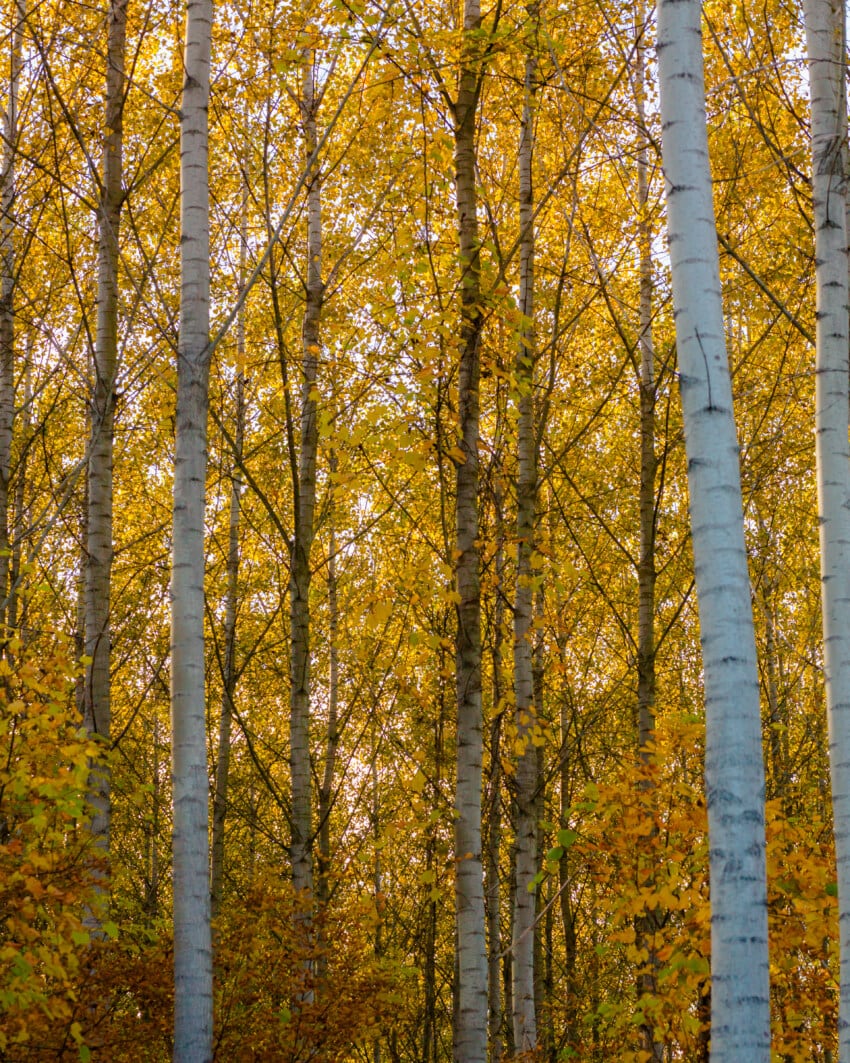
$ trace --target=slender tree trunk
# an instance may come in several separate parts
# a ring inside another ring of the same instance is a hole
[[[639,257],[639,317],[641,457],[639,499],[640,538],[638,576],[639,595],[638,610],[638,740],[642,752],[653,736],[655,725],[655,639],[654,624],[656,572],[655,567],[655,493],[657,461],[655,451],[655,413],[656,395],[652,325],[652,228],[649,216],[648,143],[644,105],[645,95],[645,46],[641,35],[636,48],[635,93],[641,141],[637,159]],[[637,32],[642,35],[642,23]]]
[[[517,441],[518,457],[517,512],[517,576],[514,606],[514,693],[518,752],[515,770],[516,798],[516,823],[514,853],[515,884],[512,946],[513,1010],[512,1018],[516,1050],[521,1054],[537,1050],[537,1025],[535,1003],[535,942],[536,894],[532,884],[538,868],[537,747],[532,740],[539,725],[535,711],[532,638],[533,628],[534,580],[533,556],[537,493],[537,445],[534,411],[534,257],[535,247],[532,169],[534,145],[534,109],[536,62],[530,49],[526,59],[524,101],[519,149],[520,307],[523,322],[515,366],[518,401]],[[530,21],[536,18],[536,5],[529,6]]]
[[[373,728],[370,771],[372,795],[372,806],[371,813],[373,838],[375,843],[374,856],[373,883],[376,917],[374,937],[374,951],[376,958],[381,959],[384,953],[383,936],[383,925],[381,915],[381,908],[383,889],[381,852],[377,845],[380,838],[380,803],[377,765],[378,751],[377,728]],[[373,1046],[372,1063],[382,1063],[381,1038],[377,1037]]]
[[[639,270],[640,431],[641,443],[639,506],[640,535],[638,569],[638,636],[637,659],[638,747],[641,758],[647,760],[655,729],[655,697],[656,685],[654,617],[655,611],[656,484],[655,421],[656,392],[652,324],[652,227],[649,215],[649,138],[646,125],[645,94],[646,47],[644,42],[645,14],[641,5],[638,12],[636,32],[638,36],[635,53],[635,96],[640,142],[637,158]],[[660,913],[653,911],[638,916],[636,923],[637,949],[647,951],[647,957],[637,981],[638,995],[653,998],[657,995],[657,971],[659,963],[651,938],[660,924]],[[652,1063],[662,1063],[665,1046],[656,1040],[650,1022],[641,1024],[640,1033],[644,1051],[649,1052]]]
[[[154,718],[152,733],[153,750],[151,808],[150,822],[146,831],[147,857],[146,861],[147,877],[145,888],[144,912],[151,921],[159,915],[159,889],[160,867],[158,841],[160,834],[160,745],[159,722]]]
[[[500,861],[502,830],[502,807],[501,730],[502,712],[494,714],[490,729],[490,779],[487,805],[486,894],[487,937],[488,951],[488,1030],[492,1063],[499,1063],[504,1054],[500,959],[502,950],[501,940],[501,896]],[[496,549],[493,561],[496,578],[493,627],[492,672],[492,703],[495,709],[502,703],[502,655],[505,605],[504,580],[505,561],[502,492],[498,477],[494,477],[494,522],[496,530]]]
[[[245,379],[240,367],[236,383],[236,419],[228,529],[227,581],[225,608],[222,678],[222,699],[219,723],[219,736],[213,808],[210,890],[212,918],[218,915],[222,902],[225,847],[225,825],[227,812],[232,723],[236,682],[236,623],[238,596],[240,496],[242,487],[240,469],[243,450],[245,419]],[[240,311],[237,329],[238,366],[244,365],[244,317]],[[244,239],[240,274],[244,279]]]
[[[706,790],[710,843],[710,885],[712,909],[712,1059],[717,1063],[767,1063],[770,1056],[764,809],[764,781],[758,677],[730,375],[726,352],[706,126],[699,0],[659,0],[658,45],[665,179],[677,342],[686,443],[692,536],[704,671],[706,710]]]
[[[767,796],[785,801],[787,794],[786,717],[781,686],[782,671],[777,638],[776,617],[777,581],[764,571],[761,581],[761,595],[764,613],[765,631],[765,656],[766,690],[768,709],[770,766]],[[762,528],[766,536],[768,529]]]
[[[9,576],[7,619],[8,628],[13,631],[17,628],[19,620],[19,604],[21,599],[18,590],[18,584],[21,574],[24,534],[24,518],[26,499],[26,471],[28,447],[32,428],[32,405],[33,399],[31,354],[32,346],[31,338],[25,355],[24,376],[24,394],[21,408],[23,420],[19,432],[21,456],[16,469],[15,496],[13,527],[11,546],[11,566]]]
[[[3,131],[2,170],[0,174],[0,603],[0,626],[5,625],[7,618],[6,598],[8,594],[10,558],[9,515],[12,435],[15,409],[15,395],[14,376],[16,259],[15,248],[15,162],[18,145],[18,110],[24,25],[26,17],[25,0],[17,0],[14,9],[14,24],[11,28],[10,43],[8,93]]]
[[[94,372],[95,378],[92,405],[87,500],[88,509],[85,578],[85,652],[90,661],[87,667],[84,703],[86,729],[109,743],[111,726],[111,635],[110,628],[111,572],[113,556],[113,452],[116,378],[118,366],[118,286],[119,230],[122,201],[124,76],[127,0],[110,0],[108,23],[104,154],[98,223],[97,302]],[[104,763],[94,765],[89,776],[89,800],[95,810],[90,828],[99,848],[108,856],[110,837],[111,806],[109,769]]]
[[[322,239],[320,173],[316,157],[317,131],[313,55],[305,55],[301,116],[305,147],[311,170],[308,179],[307,208],[307,270],[304,314],[302,328],[302,380],[300,449],[295,498],[296,517],[290,567],[290,760],[292,795],[292,836],[290,853],[293,886],[304,904],[303,917],[309,921],[312,905],[313,879],[311,773],[309,734],[310,724],[310,555],[314,534],[314,517],[316,496],[317,424],[316,384],[320,350],[319,331],[324,292],[322,277]]]
[[[222,676],[222,699],[219,723],[219,738],[216,768],[213,810],[210,887],[212,917],[218,916],[222,898],[225,849],[225,824],[227,815],[232,723],[236,682],[235,652],[236,648],[236,622],[238,598],[240,501],[242,484],[240,469],[243,457],[245,422],[245,385],[244,368],[246,355],[245,312],[242,302],[247,270],[247,233],[249,190],[247,181],[243,184],[240,220],[240,249],[238,295],[241,304],[237,317],[236,340],[237,379],[236,384],[236,422],[232,460],[231,489],[228,529],[227,584],[225,600],[224,645]]]
[[[840,1063],[850,1063],[850,719],[850,519],[850,448],[848,442],[848,273],[846,218],[846,176],[843,170],[842,149],[847,131],[843,121],[844,71],[843,37],[844,5],[840,0],[806,0],[804,5],[812,115],[813,188],[817,301],[816,442],[825,675],[839,904],[840,967],[839,1054]]]
[[[212,975],[210,916],[208,812],[209,798],[205,736],[204,592],[204,525],[209,369],[209,267],[208,118],[212,0],[188,0],[185,35],[184,78],[181,111],[181,284],[175,455],[172,587],[171,684],[173,804],[174,968],[175,972],[174,1063],[208,1063],[212,1057]]]
[[[461,281],[460,365],[459,391],[460,447],[463,456],[456,464],[456,584],[459,597],[456,645],[457,755],[455,847],[458,970],[457,1001],[454,1025],[454,1063],[484,1063],[487,1056],[487,968],[481,839],[482,735],[481,644],[478,493],[479,489],[479,390],[482,319],[476,181],[476,116],[480,90],[481,18],[479,0],[463,0],[463,53],[455,112],[455,166]]]
[[[329,518],[331,522],[329,538],[328,571],[327,581],[328,589],[329,637],[328,715],[324,769],[318,795],[319,841],[318,851],[319,873],[317,896],[320,907],[325,908],[330,898],[331,837],[330,821],[339,737],[338,703],[339,699],[339,616],[336,559],[337,544],[332,510]],[[332,477],[336,472],[338,465],[336,455],[332,450],[329,459],[329,471]],[[377,788],[373,794],[377,803]],[[376,856],[376,868],[380,857]]]

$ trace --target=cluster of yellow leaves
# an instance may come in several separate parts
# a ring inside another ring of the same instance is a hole
[[[73,702],[72,667],[62,651],[49,656],[15,658],[19,647],[11,644],[0,658],[0,1053],[15,1060],[44,1058],[41,1038],[59,1036],[74,1047],[74,1058],[80,1058],[81,1032],[72,1015],[83,958],[90,942],[81,917],[97,905],[90,840],[85,828],[87,816],[85,797],[89,762],[99,752],[82,727]]]
[[[710,990],[710,911],[706,809],[698,778],[688,778],[680,752],[700,750],[701,726],[682,717],[661,723],[652,757],[625,767],[617,782],[588,786],[574,813],[570,860],[585,868],[596,897],[597,948],[603,983],[610,989],[589,1019],[605,1041],[617,1047],[617,1058],[635,1063],[648,1057],[639,1044],[639,1027],[650,1025],[659,1041],[678,1046],[685,1058],[700,1058],[700,1042],[708,1029]],[[810,1060],[832,1044],[837,1016],[837,915],[830,829],[816,813],[804,809],[790,816],[776,800],[767,804],[767,832],[773,1045],[784,1060]],[[638,993],[637,976],[653,975],[657,990]]]
[[[308,930],[299,918],[290,886],[278,879],[259,880],[239,902],[230,904],[215,928],[215,1059],[252,1061],[308,1059],[323,1063],[352,1059],[352,1046],[368,1046],[383,1030],[409,1018],[414,1006],[415,972],[392,960],[375,957],[374,934],[381,915],[372,899],[356,900],[318,918]],[[118,941],[97,943],[75,1014],[89,1044],[112,1063],[166,1063],[170,1060],[173,999],[171,935],[164,928],[161,933],[128,930]]]

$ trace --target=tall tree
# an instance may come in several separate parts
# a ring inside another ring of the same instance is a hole
[[[108,13],[105,129],[98,221],[97,306],[95,346],[95,377],[90,416],[91,428],[88,465],[85,570],[85,651],[88,659],[84,699],[85,720],[88,731],[109,742],[111,726],[110,676],[111,654],[110,607],[113,548],[113,463],[116,380],[118,368],[119,230],[122,202],[124,79],[127,11],[127,0],[111,0]],[[99,845],[108,853],[111,815],[109,768],[103,762],[92,770],[89,799],[96,810],[91,829]]]
[[[537,506],[538,448],[535,414],[534,254],[535,250],[533,180],[536,63],[534,34],[539,7],[535,2],[528,7],[529,26],[524,79],[524,96],[518,157],[519,181],[520,312],[522,316],[515,367],[517,397],[517,442],[518,464],[516,531],[517,546],[517,568],[513,615],[514,641],[514,689],[518,752],[515,775],[516,793],[516,814],[514,856],[515,883],[512,940],[512,989],[514,1044],[519,1053],[531,1053],[537,1048],[537,1024],[535,1010],[535,945],[536,899],[534,880],[538,866],[538,747],[534,739],[540,729],[535,710],[532,636],[535,574],[533,562],[535,522]]]
[[[825,677],[834,829],[838,879],[840,959],[839,1054],[841,1063],[850,1063],[850,514],[850,447],[848,443],[848,352],[848,267],[844,149],[846,143],[844,31],[845,10],[843,0],[806,0],[804,8],[811,102],[816,291],[816,447]]]
[[[10,547],[9,522],[12,437],[15,411],[15,299],[16,279],[15,164],[18,147],[18,113],[24,27],[26,16],[25,0],[15,0],[9,38],[9,76],[3,126],[3,142],[0,178],[0,600],[3,604],[0,614],[0,619],[5,622],[7,615],[6,602],[11,551]]]
[[[681,393],[685,431],[691,523],[704,671],[706,718],[705,776],[710,845],[712,996],[711,1057],[717,1063],[745,1059],[758,1063],[770,1059],[770,1036],[764,807],[765,791],[757,662],[743,519],[737,439],[723,317],[706,124],[699,0],[660,0],[657,44],[661,98],[662,142]]]
[[[460,284],[459,454],[456,471],[455,575],[458,594],[456,648],[457,752],[455,808],[455,889],[457,932],[457,985],[454,1027],[454,1058],[457,1063],[483,1063],[487,1056],[487,967],[481,834],[482,778],[481,600],[478,496],[479,490],[480,351],[483,323],[481,300],[481,249],[478,229],[476,179],[476,132],[485,50],[482,40],[482,20],[479,0],[464,0],[460,71],[457,95],[454,105],[454,153],[457,217],[461,279]]]
[[[240,499],[242,487],[240,467],[243,456],[245,417],[245,378],[242,369],[245,348],[244,315],[240,312],[237,324],[238,369],[235,400],[236,414],[228,523],[225,610],[221,667],[222,675],[222,692],[213,804],[210,886],[212,917],[219,914],[223,892],[225,855],[225,823],[227,818],[232,726],[237,676],[236,661],[236,627],[238,600]],[[244,280],[245,247],[243,227],[242,249],[240,255],[240,277]]]
[[[238,308],[236,326],[235,432],[233,438],[230,500],[229,504],[223,642],[221,662],[222,696],[219,720],[219,736],[214,785],[210,883],[211,915],[218,916],[222,901],[225,857],[225,826],[228,804],[232,728],[237,677],[236,658],[236,636],[240,555],[239,544],[239,528],[241,509],[242,471],[245,425],[245,379],[246,339],[244,293],[247,270],[247,234],[249,199],[249,188],[246,174],[242,190],[239,231]]]
[[[645,109],[646,91],[646,16],[642,4],[637,11],[634,77],[634,89],[639,141],[637,160],[639,285],[639,339],[640,451],[637,662],[638,746],[640,755],[645,761],[649,756],[649,744],[654,740],[656,684],[655,647],[656,569],[656,480],[655,421],[656,399],[655,358],[652,324],[653,279],[652,270],[652,227],[649,192],[649,158],[650,140]],[[649,937],[659,927],[661,912],[654,911],[637,918],[638,948],[647,950],[647,965],[638,978],[638,993],[656,997],[658,958]],[[642,1039],[653,1063],[663,1063],[664,1045],[655,1039],[652,1022],[648,1020],[641,1025]]]
[[[209,1063],[212,1057],[212,966],[210,918],[208,815],[209,791],[206,754],[204,631],[204,528],[209,376],[209,312],[210,258],[208,166],[208,116],[213,0],[188,0],[185,30],[184,77],[180,117],[181,239],[180,320],[173,507],[171,669],[173,817],[174,971],[175,981],[173,1058],[176,1063]]]
[[[310,555],[315,532],[316,470],[318,443],[317,398],[316,392],[320,349],[320,324],[324,295],[322,276],[321,176],[318,157],[316,67],[316,58],[311,48],[304,54],[302,93],[300,104],[307,170],[307,257],[304,290],[305,299],[302,323],[302,360],[300,444],[297,475],[293,482],[295,525],[291,548],[289,589],[290,603],[290,762],[292,793],[292,833],[290,855],[293,887],[304,899],[306,918],[312,908],[313,870],[312,780],[310,750],[310,592],[311,578]]]

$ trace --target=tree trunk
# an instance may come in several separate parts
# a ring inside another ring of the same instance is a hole
[[[487,969],[481,840],[482,732],[480,582],[478,533],[480,348],[482,325],[480,282],[480,249],[477,220],[476,165],[476,118],[480,87],[481,17],[479,0],[464,0],[462,60],[455,112],[455,163],[461,287],[459,406],[460,451],[456,475],[456,585],[459,596],[456,644],[457,750],[455,844],[458,980],[454,1026],[454,1058],[457,1063],[484,1063],[487,1056]]]
[[[635,98],[640,142],[637,157],[639,270],[640,434],[641,439],[639,505],[640,537],[638,567],[638,638],[637,657],[638,751],[643,760],[649,759],[649,744],[654,740],[656,679],[654,618],[655,610],[656,487],[655,418],[656,394],[652,321],[652,227],[649,215],[649,142],[645,111],[645,91],[646,50],[644,40],[645,14],[641,5],[637,18],[635,60]],[[660,925],[661,913],[656,910],[639,915],[636,920],[636,947],[648,953],[637,983],[638,996],[654,998],[657,994],[658,959],[651,937]],[[663,1063],[664,1045],[655,1039],[653,1027],[650,1022],[641,1024],[640,1033],[644,1051],[648,1052],[652,1063]]]
[[[329,516],[331,523],[329,536],[327,585],[328,590],[329,632],[328,716],[324,767],[318,796],[319,842],[318,852],[319,876],[317,895],[319,905],[324,909],[330,900],[331,838],[330,821],[339,737],[338,703],[339,699],[339,617],[336,560],[337,544],[333,521],[334,517],[332,507]],[[338,463],[333,450],[329,457],[329,471],[332,477],[337,471]],[[377,789],[375,789],[375,814],[377,817]],[[380,865],[376,849],[376,868]]]
[[[311,172],[308,178],[307,209],[307,273],[302,336],[302,381],[300,449],[295,499],[296,520],[292,549],[290,579],[290,623],[291,645],[290,670],[290,762],[292,786],[292,824],[291,863],[293,887],[302,898],[305,918],[309,918],[312,907],[313,880],[311,774],[309,735],[310,713],[310,614],[309,595],[311,579],[310,554],[314,533],[314,517],[316,493],[317,425],[316,383],[319,358],[319,328],[324,292],[321,276],[322,242],[320,180],[318,161],[315,157],[317,134],[313,57],[311,52],[305,59],[301,107],[302,129]]]
[[[127,0],[111,0],[108,24],[104,152],[98,223],[97,301],[95,349],[95,379],[91,410],[90,448],[88,470],[85,587],[85,652],[88,659],[84,699],[84,713],[87,730],[109,743],[111,726],[111,634],[110,629],[111,573],[113,554],[113,455],[116,378],[118,367],[118,288],[119,230],[122,201],[124,73],[127,9]],[[111,818],[110,777],[108,767],[100,762],[90,771],[88,800],[95,809],[90,829],[98,847],[108,856]]]
[[[236,383],[236,423],[232,458],[231,491],[228,528],[227,585],[225,602],[224,645],[222,673],[222,699],[219,723],[219,735],[213,807],[210,889],[212,918],[219,913],[222,898],[225,849],[224,838],[228,799],[231,736],[236,680],[235,654],[236,642],[236,619],[238,599],[240,499],[242,485],[240,469],[243,455],[245,423],[245,384],[244,369],[246,354],[244,294],[247,266],[247,231],[249,192],[247,181],[243,184],[240,223],[240,248],[238,294],[240,306],[237,316],[236,343],[237,378]]]
[[[9,514],[12,435],[15,409],[14,367],[15,323],[15,295],[17,267],[15,249],[15,161],[18,145],[18,109],[24,26],[26,15],[25,0],[16,0],[14,11],[14,25],[11,29],[8,94],[3,133],[2,172],[0,176],[0,604],[0,626],[6,623],[10,559]]]
[[[237,346],[239,370],[236,385],[236,420],[228,530],[227,584],[225,606],[222,673],[222,699],[219,723],[219,738],[214,789],[210,889],[212,918],[218,915],[222,900],[225,847],[224,838],[228,799],[231,735],[236,679],[235,653],[236,645],[236,619],[238,598],[240,498],[242,485],[239,471],[242,459],[245,421],[244,378],[241,367],[244,363],[244,318],[240,310],[237,332]],[[244,279],[244,238],[240,274]]]
[[[841,163],[847,125],[841,121],[844,93],[844,62],[843,47],[844,5],[838,0],[806,0],[804,5],[812,114],[813,189],[817,302],[816,443],[825,676],[839,905],[840,962],[839,1055],[840,1063],[850,1063],[850,722],[850,542],[850,448],[848,444],[848,277],[846,218],[846,177]]]
[[[706,126],[699,0],[659,0],[658,42],[663,148],[675,318],[685,432],[692,535],[704,671],[706,710],[706,790],[710,843],[710,887],[712,907],[712,1059],[717,1063],[769,1061],[770,1045],[764,810],[764,781],[758,676],[745,542],[736,431],[724,330]]]
[[[534,411],[534,258],[535,244],[532,169],[534,145],[534,117],[536,62],[530,51],[525,64],[525,90],[519,149],[520,292],[522,326],[515,367],[518,412],[517,431],[518,469],[517,500],[517,574],[514,607],[514,682],[517,755],[515,771],[516,813],[514,856],[515,883],[512,949],[513,953],[512,974],[513,1029],[516,1051],[522,1054],[537,1050],[537,1028],[535,1002],[535,941],[536,895],[532,884],[538,869],[537,746],[532,742],[539,724],[535,711],[532,638],[533,628],[534,572],[532,561],[537,497],[537,444]],[[529,7],[530,20],[536,19],[535,5]]]
[[[212,979],[210,917],[208,815],[209,793],[205,740],[204,582],[204,524],[209,367],[209,267],[208,117],[212,0],[188,0],[185,35],[184,80],[181,109],[181,279],[175,455],[173,537],[171,667],[173,814],[174,968],[175,972],[174,1063],[207,1063],[212,1057]]]
[[[21,598],[18,587],[22,568],[27,477],[26,470],[32,424],[33,389],[32,384],[32,334],[30,334],[24,365],[24,392],[21,410],[23,420],[19,428],[20,454],[16,470],[14,515],[11,540],[11,566],[10,570],[7,611],[7,626],[12,632],[18,627]],[[24,621],[22,612],[19,620]]]
[[[501,896],[500,861],[502,830],[502,800],[503,780],[501,766],[501,735],[503,714],[501,709],[494,714],[490,727],[490,775],[486,814],[486,896],[488,987],[488,1026],[491,1063],[500,1063],[504,1053],[502,996],[501,991]],[[506,563],[504,545],[503,493],[498,476],[494,476],[493,501],[496,548],[493,562],[495,575],[492,659],[492,706],[496,709],[502,704],[502,655],[505,605],[504,574]]]

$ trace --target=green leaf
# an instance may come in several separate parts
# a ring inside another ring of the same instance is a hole
[[[577,832],[570,829],[562,829],[558,831],[557,837],[558,845],[563,847],[565,849],[573,845],[578,836]]]

